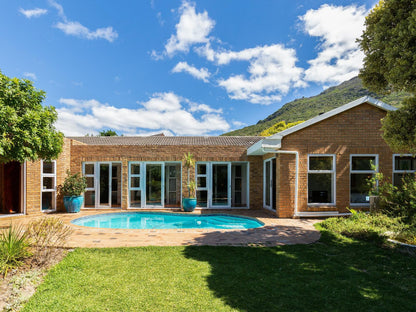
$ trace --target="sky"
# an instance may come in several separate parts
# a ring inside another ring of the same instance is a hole
[[[257,123],[293,99],[315,95],[327,88],[356,76],[362,64],[363,56],[356,41],[363,31],[365,17],[378,1],[264,0],[215,0],[187,1],[143,0],[139,1],[75,0],[43,0],[21,1],[0,1],[0,71],[7,76],[32,80],[36,88],[44,90],[47,94],[43,105],[54,106],[59,114],[56,127],[67,136],[97,134],[102,130],[111,129],[122,135],[150,135],[162,132],[166,135],[216,135]]]

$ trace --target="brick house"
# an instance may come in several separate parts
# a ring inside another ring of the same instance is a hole
[[[118,208],[122,210],[133,209],[178,209],[187,191],[186,185],[187,173],[181,162],[184,154],[189,152],[195,155],[196,167],[191,173],[191,178],[197,181],[197,198],[199,209],[268,209],[275,212],[278,217],[330,216],[348,214],[347,206],[367,210],[369,206],[367,179],[378,170],[398,184],[403,174],[416,171],[416,158],[406,154],[393,154],[381,136],[381,120],[387,112],[396,108],[369,97],[363,97],[269,137],[166,137],[162,136],[142,137],[68,137],[64,139],[63,151],[57,160],[20,164],[8,164],[0,166],[0,192],[1,214],[7,216],[11,213],[33,215],[53,211],[63,211],[62,199],[57,195],[57,186],[63,183],[67,171],[80,172],[86,177],[88,186],[84,196],[84,209]]]

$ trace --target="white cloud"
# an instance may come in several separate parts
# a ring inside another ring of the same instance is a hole
[[[315,59],[308,61],[310,66],[305,72],[305,80],[321,83],[339,83],[349,79],[357,75],[360,68],[361,68],[364,55],[360,50],[356,41],[364,29],[364,23],[367,12],[365,7],[358,7],[354,5],[348,6],[336,6],[325,4],[316,10],[308,10],[305,15],[300,17],[304,30],[308,35],[321,38],[320,51]]]
[[[186,62],[179,62],[172,70],[173,73],[187,72],[188,73],[192,76],[197,79],[199,79],[205,82],[208,82],[208,79],[210,76],[208,69],[204,68],[199,69],[191,65],[190,65]]]
[[[188,52],[190,47],[195,44],[206,43],[210,40],[208,37],[215,24],[215,22],[208,15],[206,11],[202,13],[196,13],[195,8],[195,4],[184,0],[179,10],[181,15],[178,23],[176,26],[176,33],[171,36],[165,46],[165,53],[169,56],[171,56],[177,52]]]
[[[205,135],[217,131],[223,132],[229,130],[230,126],[219,113],[219,111],[212,109],[207,104],[199,104],[199,109],[192,108],[187,108],[182,104],[188,104],[192,102],[171,92],[165,93],[155,93],[148,101],[138,103],[139,107],[135,109],[125,108],[118,108],[111,105],[94,100],[60,99],[61,107],[57,109],[59,118],[56,127],[68,136],[73,135],[84,135],[88,133],[95,133],[104,128],[110,128],[126,134],[139,134],[158,133],[163,132],[168,134],[183,135]],[[203,112],[199,114],[195,114],[196,111]]]
[[[118,33],[111,27],[98,28],[95,30],[91,30],[77,21],[72,21],[68,20],[61,5],[54,1],[50,0],[49,2],[58,12],[58,14],[63,21],[56,23],[55,27],[61,30],[66,34],[88,39],[88,40],[103,39],[112,42],[118,37]]]
[[[48,11],[45,9],[37,8],[33,9],[25,10],[21,8],[20,7],[19,12],[22,14],[27,18],[32,18],[32,17],[36,18],[41,16],[47,13]]]
[[[37,80],[37,77],[35,73],[27,72],[26,72],[22,75],[25,77],[30,79],[34,81]]]
[[[258,47],[243,50],[238,52],[230,51],[216,53],[215,58],[216,62],[221,65],[227,64],[233,61],[249,61],[250,64],[248,68],[249,77],[248,78],[243,75],[233,75],[226,79],[221,79],[218,81],[219,85],[225,88],[231,99],[246,100],[252,103],[267,105],[281,100],[282,96],[288,93],[291,88],[296,87],[304,87],[305,83],[300,79],[304,69],[296,66],[297,59],[295,50],[287,48],[280,44],[274,44],[274,45]]]

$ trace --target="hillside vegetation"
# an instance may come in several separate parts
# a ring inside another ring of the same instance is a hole
[[[337,86],[329,88],[318,95],[306,98],[304,97],[285,104],[278,110],[264,119],[259,121],[257,124],[222,134],[226,136],[245,136],[260,135],[265,130],[273,126],[280,121],[284,121],[290,123],[303,120],[307,120],[320,114],[331,110],[352,101],[364,96],[370,96],[380,100],[388,104],[398,107],[403,99],[410,94],[403,92],[398,92],[388,95],[378,95],[364,88],[360,79],[356,77],[348,81],[344,82]]]

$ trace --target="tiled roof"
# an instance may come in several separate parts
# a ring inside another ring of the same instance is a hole
[[[82,137],[67,137],[68,139],[72,139],[88,145],[143,145],[141,146],[150,145],[191,145],[226,146],[244,146],[248,147],[264,138],[257,136],[183,136],[134,136],[104,137],[84,136]]]

